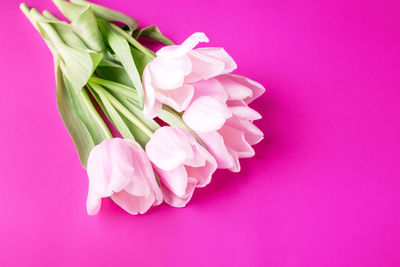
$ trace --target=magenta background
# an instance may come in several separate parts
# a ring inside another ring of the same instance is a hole
[[[215,1],[143,1],[103,0],[98,2],[123,11],[140,19],[141,25],[156,24],[178,44],[195,31],[204,31],[211,40],[210,45],[225,47],[238,63],[238,72],[265,84],[268,92],[252,105],[265,117],[256,124],[265,132],[265,140],[255,147],[257,155],[254,159],[242,161],[243,171],[237,175],[219,170],[208,188],[197,190],[188,208],[178,209],[164,205],[152,209],[146,216],[130,216],[105,199],[100,215],[93,217],[86,215],[85,200],[88,186],[86,172],[81,168],[73,143],[57,112],[52,56],[38,34],[18,10],[19,1],[3,0],[0,4],[0,79],[1,83],[0,112],[0,266],[306,266],[400,266],[400,163],[399,159],[400,145],[400,54],[400,25],[398,1]],[[30,0],[27,4],[42,9],[56,10],[50,0]]]

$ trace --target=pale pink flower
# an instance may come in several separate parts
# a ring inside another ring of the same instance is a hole
[[[217,48],[213,47],[193,49],[200,42],[209,42],[204,33],[194,33],[180,45],[175,45],[163,47],[156,54],[156,58],[147,64],[143,73],[143,82],[145,95],[144,112],[146,116],[153,117],[157,116],[161,110],[163,104],[168,105],[179,112],[184,111],[190,102],[195,90],[194,85],[197,81],[204,80],[223,74],[229,73],[236,68],[236,64],[223,48]]]
[[[247,105],[262,94],[265,90],[263,86],[256,82],[242,76],[230,74],[225,74],[203,81],[196,82],[196,90],[190,104],[184,113],[182,117],[188,126],[195,131],[205,144],[218,163],[218,168],[227,169],[236,172],[240,171],[239,158],[246,158],[251,157],[255,154],[252,146],[262,140],[263,134],[253,123],[253,121],[261,118],[260,114]]]
[[[162,194],[157,182],[150,162],[144,150],[136,141],[127,139],[113,138],[115,139],[107,139],[93,148],[89,156],[88,161],[87,169],[89,180],[89,187],[87,201],[87,211],[89,215],[94,215],[99,212],[102,198],[109,197],[122,208],[131,214],[145,213],[151,206],[159,205],[162,201]]]
[[[210,181],[212,175],[216,169],[217,165],[215,160],[211,154],[203,147],[198,142],[191,134],[183,129],[166,126],[156,131],[146,146],[146,152],[149,158],[152,162],[155,170],[159,177],[161,184],[161,188],[165,202],[172,206],[179,207],[183,207],[191,199],[193,192],[196,187],[205,187]]]

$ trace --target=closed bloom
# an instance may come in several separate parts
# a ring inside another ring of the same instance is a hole
[[[108,139],[93,148],[89,156],[88,161],[87,169],[89,180],[89,187],[87,201],[87,211],[89,215],[94,215],[99,212],[102,198],[109,197],[122,208],[129,213],[134,215],[139,213],[143,214],[153,205],[159,205],[162,201],[162,194],[155,177],[151,164],[144,151],[136,141],[127,139],[113,138],[115,139]]]
[[[190,102],[193,96],[197,81],[206,80],[217,75],[229,73],[236,68],[236,64],[223,48],[213,48],[215,47],[193,49],[200,42],[209,42],[204,33],[194,33],[180,45],[165,46],[156,53],[156,58],[147,64],[143,73],[143,80],[145,95],[144,113],[150,117],[155,117],[161,110],[162,104],[166,104],[180,112],[184,111]]]
[[[198,143],[196,139],[188,132],[182,129],[166,126],[156,131],[146,146],[146,152],[154,167],[159,177],[161,184],[161,188],[165,202],[172,206],[179,207],[183,207],[191,199],[193,192],[196,187],[203,187],[209,183],[212,175],[217,167],[216,161],[208,151]]]
[[[239,158],[246,158],[251,157],[255,154],[252,146],[263,139],[263,134],[253,123],[253,121],[261,118],[260,114],[247,105],[266,91],[263,86],[256,82],[242,76],[230,74],[224,74],[205,81],[199,82],[191,102],[183,115],[184,120],[190,128],[194,130],[206,145],[218,163],[218,168],[227,169],[236,172],[240,171]]]

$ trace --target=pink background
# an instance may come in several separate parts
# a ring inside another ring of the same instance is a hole
[[[243,172],[236,174],[219,170],[208,188],[197,190],[188,208],[178,209],[164,205],[152,209],[146,216],[130,216],[105,199],[100,215],[93,217],[86,215],[85,204],[88,183],[85,171],[81,168],[73,143],[57,112],[52,57],[42,40],[18,9],[19,1],[2,0],[0,4],[0,79],[1,83],[0,112],[0,266],[232,266],[400,266],[400,163],[400,109],[400,25],[398,1],[268,1],[176,1],[154,1],[102,0],[98,2],[123,11],[140,19],[141,25],[156,24],[178,44],[195,31],[205,31],[211,40],[210,45],[225,47],[238,63],[238,72],[265,84],[268,92],[252,105],[265,117],[257,125],[265,132],[265,140],[255,147],[257,154],[255,158],[243,161]],[[56,10],[50,0],[31,0],[27,3],[40,9]]]

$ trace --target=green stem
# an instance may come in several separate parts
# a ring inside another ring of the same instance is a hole
[[[26,16],[36,29],[37,29],[36,22],[31,16],[30,13],[30,9],[25,3],[21,3],[20,6],[21,11],[23,12],[25,16]]]
[[[49,39],[50,37],[47,32],[43,32],[43,31],[47,31],[42,27],[39,27],[39,22],[39,21],[44,19],[36,9],[31,9],[24,3],[20,4],[20,8],[24,14],[29,20],[34,27],[40,34],[43,38],[48,47],[53,54],[54,57],[56,57],[58,53],[57,52],[55,48],[55,44],[53,44],[53,41]],[[57,34],[57,36],[52,36],[54,39],[59,41],[60,39]],[[40,24],[40,26],[43,26],[45,23]],[[51,28],[51,27],[52,26],[48,25],[47,26]],[[51,31],[52,29],[46,29]]]
[[[60,22],[60,20],[58,20],[58,18],[53,15],[53,14],[46,10],[45,9],[42,13],[44,17],[50,20],[51,20],[55,21]]]
[[[110,131],[106,125],[104,121],[98,113],[93,105],[92,101],[91,101],[87,92],[83,89],[79,93],[82,98],[83,102],[87,109],[91,114],[93,118],[98,121],[98,124],[101,125],[102,129],[107,137],[109,138],[113,138],[113,137]]]
[[[150,129],[140,120],[133,114],[122,104],[113,96],[106,90],[100,86],[90,81],[87,83],[96,91],[100,91],[100,93],[104,94],[113,106],[123,115],[130,121],[140,129],[144,133],[145,133],[150,139],[154,132]]]
[[[110,23],[111,28],[118,32],[119,33],[133,46],[146,55],[152,59],[156,58],[155,57],[154,53],[142,45],[135,39],[130,35],[127,33],[122,29],[116,25],[112,23]]]
[[[133,88],[120,83],[103,79],[99,78],[95,76],[92,76],[89,80],[105,87],[109,88],[109,89],[127,97],[132,98],[137,105],[138,107],[138,98],[136,90]]]
[[[109,102],[107,98],[103,93],[103,92],[99,90],[95,91],[92,86],[88,85],[87,87],[88,87],[92,94],[95,99],[103,110],[105,114],[110,120],[114,126],[120,133],[124,138],[134,139],[134,137],[132,133],[125,123],[123,121],[121,117],[110,102]]]

